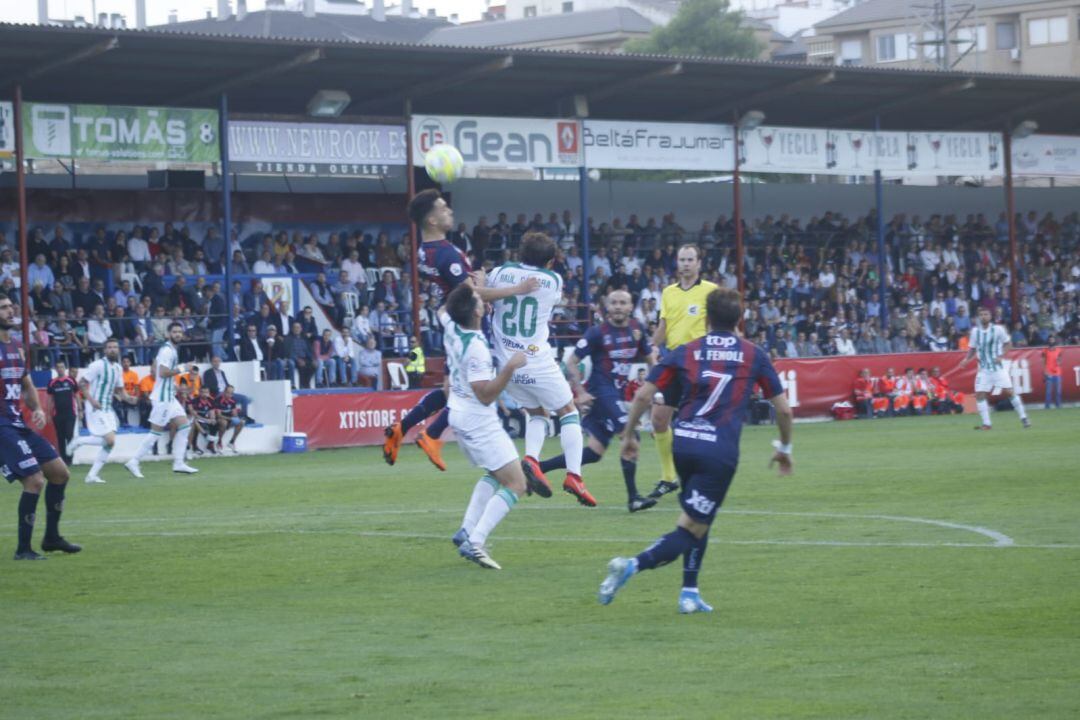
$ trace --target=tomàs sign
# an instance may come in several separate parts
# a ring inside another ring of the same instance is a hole
[[[25,156],[32,158],[64,158],[133,161],[215,162],[219,161],[218,112],[213,110],[197,109],[27,103],[23,109]]]

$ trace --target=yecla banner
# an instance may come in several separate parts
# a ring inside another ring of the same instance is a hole
[[[14,134],[14,120],[13,103],[9,102],[0,102],[0,158],[5,158],[12,157],[15,151]]]
[[[807,174],[852,175],[871,174],[876,168],[889,175],[956,175],[997,176],[1003,173],[1000,135],[989,133],[886,132],[853,130],[788,128],[764,126],[740,135],[740,156],[746,171]]]
[[[212,110],[192,109],[27,103],[23,108],[25,155],[29,158],[77,158],[122,161],[218,162],[219,158],[218,113]]]
[[[459,150],[467,166],[494,168],[510,168],[577,167],[582,165],[581,124],[575,120],[523,119],[431,116],[414,118],[412,125],[414,144],[413,163],[423,166],[425,153],[437,144],[451,144]]]
[[[730,172],[734,166],[734,139],[732,125],[597,121],[586,120],[583,129],[583,141],[586,163],[590,167],[609,169],[691,170]]]
[[[264,122],[238,120],[229,122],[230,158],[234,170],[239,173],[359,177],[384,177],[401,174],[406,163],[405,150],[405,130],[403,126],[344,124]]]
[[[1052,176],[1080,176],[1080,137],[1044,135],[1034,135],[1026,138],[1014,140],[1012,146],[1013,173],[1017,175]]]

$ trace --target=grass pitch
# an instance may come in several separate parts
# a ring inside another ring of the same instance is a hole
[[[525,499],[496,531],[490,545],[504,572],[484,571],[458,558],[450,542],[476,476],[455,448],[447,448],[451,472],[437,473],[416,448],[404,447],[397,467],[388,468],[376,448],[198,462],[199,476],[174,476],[166,463],[146,463],[147,480],[135,481],[119,465],[106,467],[106,486],[84,486],[80,467],[70,488],[63,533],[86,548],[82,554],[41,563],[11,563],[15,528],[0,547],[0,600],[8,612],[0,640],[0,717],[13,718],[691,718],[1075,718],[1080,707],[1080,410],[1033,413],[1034,429],[1022,432],[1013,414],[998,414],[993,433],[974,433],[970,416],[798,426],[795,435],[796,476],[780,479],[765,470],[773,428],[747,428],[740,470],[714,531],[701,579],[702,595],[717,608],[713,615],[679,616],[676,611],[681,565],[636,576],[610,607],[598,607],[594,595],[610,556],[634,554],[674,525],[677,504],[669,496],[653,511],[628,515],[616,456],[587,469],[586,480],[603,507],[582,509],[567,495]],[[657,474],[654,448],[646,440],[639,483],[648,490]],[[17,491],[6,488],[12,522]]]

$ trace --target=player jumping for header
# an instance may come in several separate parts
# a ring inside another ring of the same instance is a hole
[[[454,226],[453,211],[437,189],[429,189],[416,194],[408,204],[407,213],[411,221],[417,225],[422,241],[418,250],[418,272],[420,279],[432,282],[442,308],[449,293],[460,284],[469,280],[484,302],[493,302],[501,298],[533,291],[537,287],[533,279],[515,287],[499,290],[486,287],[486,277],[483,271],[472,272],[468,259],[462,251],[446,239],[446,235]],[[447,466],[441,455],[442,442],[441,437],[448,424],[447,393],[444,387],[430,392],[400,421],[386,428],[383,449],[384,460],[391,465],[395,463],[404,437],[414,427],[436,412],[439,416],[419,434],[416,443],[436,467],[445,472]],[[439,319],[445,325],[447,316],[440,308]]]
[[[678,604],[681,613],[709,612],[713,609],[701,599],[696,582],[707,545],[709,529],[737,470],[742,422],[755,384],[761,386],[776,410],[779,440],[774,442],[775,453],[770,464],[778,463],[782,476],[792,472],[792,414],[779,378],[765,351],[734,333],[743,309],[738,292],[730,289],[718,289],[707,295],[706,310],[710,331],[703,337],[690,342],[667,354],[652,371],[635,397],[623,436],[624,457],[636,451],[637,439],[633,430],[657,391],[676,386],[682,388],[674,424],[674,459],[682,487],[679,497],[682,511],[676,529],[633,558],[616,557],[608,564],[608,575],[599,588],[599,603],[609,605],[618,590],[637,572],[657,568],[683,556],[683,584]]]

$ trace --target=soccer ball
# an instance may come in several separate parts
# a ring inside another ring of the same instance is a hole
[[[464,165],[463,157],[456,147],[445,144],[440,144],[431,148],[425,155],[425,166],[427,173],[431,179],[439,183],[451,183],[461,176]]]

